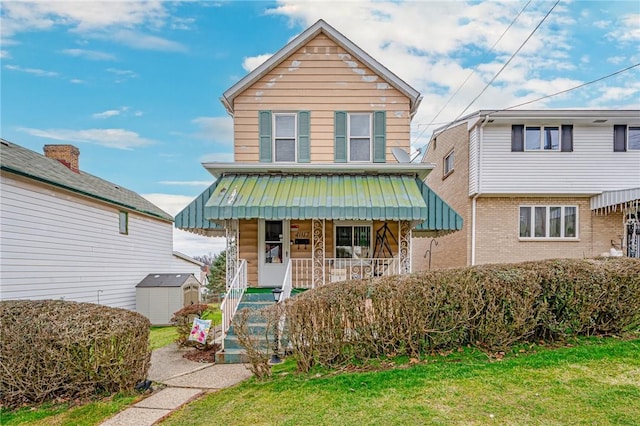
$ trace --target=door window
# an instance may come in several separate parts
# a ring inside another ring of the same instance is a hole
[[[283,221],[265,221],[265,234],[264,238],[265,244],[265,263],[269,264],[272,263],[282,263],[283,235]]]

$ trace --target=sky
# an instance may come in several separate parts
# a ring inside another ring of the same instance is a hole
[[[434,129],[480,109],[502,109],[543,98],[522,107],[529,109],[562,108],[589,108],[640,109],[640,1],[458,1],[209,1],[57,1],[28,2],[5,0],[1,1],[0,77],[1,137],[40,153],[45,144],[70,143],[80,148],[80,169],[138,192],[174,216],[214,180],[200,163],[211,161],[233,162],[233,123],[219,99],[223,92],[319,19],[323,19],[421,93],[424,100],[412,122],[411,143],[417,148],[425,145]],[[223,238],[205,238],[174,229],[174,250],[193,256],[219,252],[224,246]],[[597,82],[589,83],[625,69],[630,69]]]

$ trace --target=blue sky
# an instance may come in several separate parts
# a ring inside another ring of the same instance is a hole
[[[201,165],[202,161],[232,161],[232,122],[219,100],[223,92],[307,27],[322,18],[422,93],[424,98],[412,126],[412,143],[417,147],[425,144],[434,129],[461,115],[483,108],[504,108],[565,90],[640,63],[640,1],[561,1],[515,57],[475,103],[470,104],[536,27],[555,2],[533,0],[501,2],[423,1],[258,2],[70,1],[23,2],[3,0],[1,7],[1,137],[41,153],[45,143],[71,143],[81,148],[80,169],[139,192],[173,215],[213,181]],[[640,66],[566,94],[530,104],[525,108],[640,108]],[[224,242],[175,232],[175,249],[193,256],[219,250]]]

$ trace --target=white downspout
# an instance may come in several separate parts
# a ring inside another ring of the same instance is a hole
[[[488,122],[489,118],[489,115],[486,115],[480,127],[480,133],[478,143],[478,152],[477,169],[478,191],[474,196],[472,200],[471,237],[471,264],[472,266],[476,265],[476,223],[477,199],[481,193],[480,189],[481,187],[480,183],[481,175],[481,164],[483,140],[483,129]]]

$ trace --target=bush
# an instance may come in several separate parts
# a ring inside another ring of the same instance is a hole
[[[92,304],[55,300],[30,301],[17,300],[0,302],[0,328],[2,339],[0,350],[0,386],[0,402],[4,407],[13,408],[23,404],[38,403],[57,399],[82,398],[101,394],[133,391],[135,385],[146,378],[150,360],[150,350],[148,345],[150,322],[144,316],[127,310]]]
[[[328,366],[384,356],[405,355],[414,357],[437,350],[449,350],[465,345],[473,345],[492,351],[503,350],[515,343],[541,339],[552,339],[595,333],[618,333],[628,327],[640,325],[640,260],[625,258],[604,258],[588,260],[569,259],[471,267],[330,284],[302,294],[285,302],[288,336],[300,370],[307,371],[314,365]]]
[[[185,307],[174,313],[171,319],[171,323],[175,325],[178,336],[175,342],[180,346],[188,346],[195,347],[198,349],[211,349],[214,344],[215,334],[214,330],[216,324],[212,321],[212,327],[204,345],[192,340],[188,340],[193,325],[193,321],[195,318],[206,319],[212,319],[213,312],[209,305],[205,304],[194,304]]]

